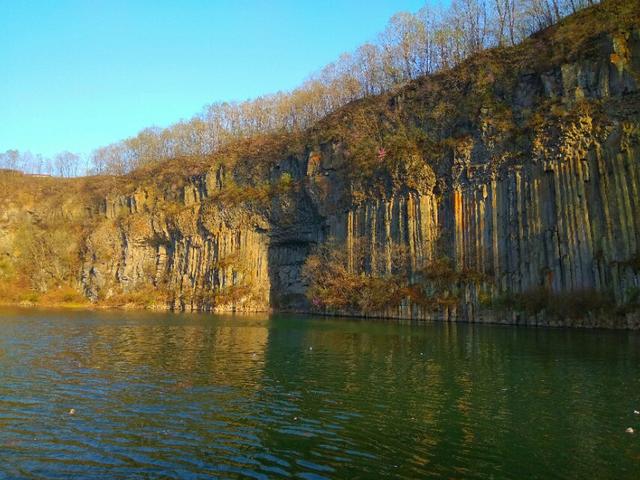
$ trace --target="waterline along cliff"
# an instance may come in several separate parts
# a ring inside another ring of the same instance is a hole
[[[0,172],[0,296],[6,303],[127,305],[181,310],[242,311],[287,310],[400,318],[640,328],[640,5],[634,1],[611,1],[580,12],[514,47],[491,49],[450,70],[417,79],[390,92],[351,103],[304,132],[263,135],[230,144],[208,158],[178,158],[123,175],[63,179],[25,175],[11,171]]]

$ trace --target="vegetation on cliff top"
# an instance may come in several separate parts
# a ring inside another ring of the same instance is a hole
[[[560,25],[563,17],[595,4],[599,0],[455,0],[447,10],[438,10],[426,6],[416,13],[401,12],[393,16],[386,28],[375,41],[365,44],[314,74],[300,87],[288,93],[281,92],[240,103],[213,103],[189,121],[180,122],[166,129],[147,128],[134,137],[95,150],[91,157],[94,173],[120,174],[143,166],[174,158],[207,156],[218,151],[223,146],[241,139],[270,133],[303,131],[330,113],[355,100],[395,90],[410,80],[450,69],[489,48],[510,46],[528,42],[527,36],[560,22],[554,32],[555,41],[544,46],[553,50],[552,55],[538,55],[549,58],[580,51],[581,39],[606,30],[613,16],[637,15],[633,0],[609,0],[596,12],[573,21],[568,38],[562,38],[569,31]],[[30,153],[11,150],[0,155],[0,167],[67,176],[77,175],[77,156],[65,151],[51,160]]]

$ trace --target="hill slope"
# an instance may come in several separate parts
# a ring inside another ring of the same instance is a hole
[[[273,308],[415,318],[437,318],[553,324],[560,323],[637,327],[640,298],[640,11],[637,1],[612,0],[583,11],[514,48],[490,50],[450,71],[419,79],[393,92],[350,104],[302,134],[258,137],[231,145],[211,158],[174,160],[122,177],[96,177],[68,180],[32,177],[10,172],[0,173],[0,294],[8,302],[75,303],[86,300],[109,305],[131,304],[181,309],[254,311]]]

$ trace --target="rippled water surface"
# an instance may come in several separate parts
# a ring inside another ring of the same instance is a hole
[[[0,311],[0,478],[355,478],[640,478],[640,416],[632,412],[640,409],[640,336],[636,333],[436,324],[423,325],[286,316],[245,317],[161,314],[9,311]],[[627,427],[635,427],[637,434],[624,433]]]

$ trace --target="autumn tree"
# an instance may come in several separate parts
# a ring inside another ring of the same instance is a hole
[[[279,92],[243,102],[219,102],[208,105],[190,120],[179,122],[165,129],[147,128],[136,136],[96,150],[91,155],[94,173],[122,174],[138,167],[170,158],[211,154],[229,142],[259,134],[304,130],[328,114],[354,100],[384,92],[404,82],[445,69],[452,68],[470,56],[490,47],[517,44],[529,35],[558,21],[565,16],[597,2],[593,0],[453,0],[448,9],[435,9],[426,5],[416,13],[402,12],[395,14],[375,41],[364,44],[351,53],[346,53],[310,77],[299,87],[289,92]],[[3,160],[5,165],[13,160]]]

